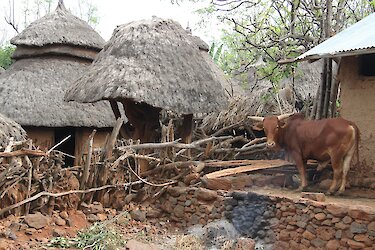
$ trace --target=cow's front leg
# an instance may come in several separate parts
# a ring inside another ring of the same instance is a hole
[[[305,162],[302,158],[300,154],[293,153],[293,158],[294,160],[296,165],[299,172],[301,181],[300,186],[298,189],[298,191],[302,191],[306,188],[307,184],[306,174],[305,167]]]

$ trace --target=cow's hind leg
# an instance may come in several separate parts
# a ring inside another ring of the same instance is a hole
[[[342,179],[341,185],[337,193],[339,195],[341,195],[345,190],[347,174],[350,168],[351,161],[353,157],[355,150],[355,145],[353,144],[349,151],[344,158],[343,164]]]
[[[341,178],[342,174],[342,169],[343,161],[342,157],[337,157],[339,158],[332,158],[332,162],[333,174],[334,174],[332,182],[330,187],[327,193],[329,195],[334,193],[336,189],[338,182]]]

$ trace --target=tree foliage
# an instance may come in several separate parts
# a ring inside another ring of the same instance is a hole
[[[350,25],[360,20],[374,10],[374,1],[364,0],[316,0],[312,1],[306,0],[211,0],[208,6],[199,12],[207,17],[215,14],[223,24],[224,29],[221,40],[224,45],[221,57],[220,64],[224,71],[230,73],[241,71],[245,71],[261,59],[265,62],[262,66],[258,68],[258,74],[262,77],[266,77],[275,83],[292,73],[293,65],[280,66],[277,62],[283,59],[295,57],[317,45],[328,37],[340,31]],[[332,2],[332,12],[328,21],[327,17],[327,2]]]
[[[52,12],[58,4],[59,0],[27,0],[19,1],[9,0],[5,14],[5,19],[8,24],[18,33],[20,32],[32,22],[41,17]],[[69,9],[73,14],[79,17],[89,23],[93,28],[97,25],[99,21],[98,9],[92,2],[92,0],[77,0],[76,5]],[[21,3],[21,5],[16,5],[16,3]]]
[[[9,45],[5,45],[1,47],[0,48],[0,67],[7,69],[12,63],[12,62],[11,56],[16,47]]]

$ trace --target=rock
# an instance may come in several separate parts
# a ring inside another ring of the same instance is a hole
[[[359,242],[349,239],[347,242],[347,243],[349,246],[350,247],[353,249],[363,249],[365,248],[365,244],[360,242]]]
[[[317,237],[323,240],[324,240],[328,241],[334,239],[335,235],[336,232],[334,228],[330,227],[318,227],[316,230]]]
[[[317,238],[311,241],[311,245],[315,246],[317,248],[323,248],[327,243],[327,242],[321,239]]]
[[[136,241],[138,240],[130,239],[126,244],[124,250],[157,250],[159,249],[156,245],[152,244],[147,244],[142,242]]]
[[[59,216],[57,215],[55,215],[53,219],[54,223],[59,226],[64,226],[66,225],[66,221]]]
[[[217,191],[215,191],[203,188],[199,188],[196,192],[196,195],[198,199],[205,201],[211,201],[216,200],[218,196]]]
[[[306,230],[302,235],[303,237],[309,240],[312,240],[316,238],[316,236],[310,232]]]
[[[322,193],[313,193],[303,192],[301,195],[302,198],[308,199],[320,202],[324,202],[326,198],[324,194]]]
[[[344,217],[348,212],[348,208],[343,206],[341,206],[334,204],[328,204],[326,207],[327,211],[331,213],[333,215],[339,217]]]
[[[50,218],[46,216],[45,216],[38,212],[39,213],[33,214],[29,214],[26,216],[25,217],[25,221],[28,226],[36,229],[40,229],[45,227],[49,224],[50,220]]]
[[[361,224],[356,222],[353,222],[350,226],[350,232],[354,234],[359,234],[366,233],[367,231],[367,226],[365,224]]]
[[[374,213],[370,208],[366,206],[362,206],[358,205],[353,208],[351,206],[351,208],[348,212],[349,216],[350,216],[354,219],[369,221],[373,221],[375,219],[375,215]]]
[[[143,211],[136,209],[138,210],[132,210],[130,213],[131,218],[134,220],[142,222],[146,220],[146,213]]]
[[[306,222],[302,221],[297,221],[296,225],[300,228],[305,228],[307,224]]]
[[[12,240],[16,240],[17,238],[16,234],[15,234],[12,230],[8,229],[4,232],[3,231],[3,235],[7,238]]]
[[[372,241],[369,237],[368,235],[364,234],[359,234],[354,236],[354,240],[360,242],[364,242],[367,246],[371,246],[372,245]]]
[[[28,228],[25,230],[25,234],[28,235],[34,235],[32,234],[36,232],[36,229],[34,228]]]
[[[336,250],[340,248],[340,242],[337,240],[331,240],[327,242],[326,249],[329,250]]]
[[[66,221],[69,217],[69,216],[67,212],[68,211],[61,211],[63,212],[59,212],[61,213],[59,214],[61,218],[65,219]]]
[[[353,220],[351,217],[347,216],[345,216],[342,220],[342,222],[346,224],[350,224]]]
[[[289,241],[291,239],[290,232],[286,230],[281,230],[283,231],[280,231],[278,238],[278,240],[283,241]]]
[[[234,247],[234,250],[254,250],[255,248],[255,241],[253,239],[249,238],[238,238],[236,243]]]
[[[375,231],[375,221],[374,221],[370,223],[369,223],[367,227],[369,231]]]
[[[99,220],[98,216],[97,216],[94,214],[88,214],[87,217],[87,221],[91,223],[98,222]]]
[[[55,237],[61,237],[66,235],[66,233],[63,229],[55,228],[54,228],[52,232],[52,236]]]
[[[171,196],[176,197],[180,196],[182,194],[186,193],[186,191],[187,189],[183,187],[168,187],[167,191]]]
[[[9,227],[9,229],[16,231],[20,231],[22,227],[22,224],[18,222],[12,222]]]
[[[95,214],[100,213],[104,213],[104,209],[102,204],[99,202],[93,202],[93,203],[89,205],[88,209],[89,213]]]
[[[6,241],[5,239],[0,238],[0,250],[8,250],[10,249],[9,245]]]
[[[186,185],[190,185],[192,181],[198,180],[200,178],[200,174],[198,173],[191,173],[187,175],[184,178],[184,182]]]
[[[325,219],[326,217],[327,216],[323,213],[318,213],[314,216],[316,220],[317,219],[319,221],[321,221]]]
[[[350,227],[349,226],[349,225],[343,223],[343,222],[339,222],[335,224],[335,228],[338,229],[344,230]]]
[[[97,216],[100,222],[101,221],[105,221],[107,219],[107,215],[102,213],[98,213]]]
[[[235,228],[234,228],[233,224],[226,220],[220,220],[218,221],[212,222],[208,224],[203,228],[204,230],[203,240],[206,244],[207,248],[210,249],[215,247],[219,249],[221,248],[221,244],[228,240],[232,240],[237,238],[239,234]]]

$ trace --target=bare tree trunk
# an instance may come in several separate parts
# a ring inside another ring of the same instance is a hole
[[[331,95],[330,99],[331,107],[330,106],[331,112],[331,116],[332,118],[336,116],[336,105],[338,93],[339,86],[340,80],[336,77],[332,79],[334,80],[333,81],[331,87]],[[338,63],[337,72],[335,72],[336,76],[338,75],[340,71],[340,62]]]
[[[323,112],[322,117],[324,118],[328,118],[330,115],[332,111],[330,109],[331,86],[332,84],[332,59],[327,59],[327,64],[326,83],[325,95],[324,99]]]

